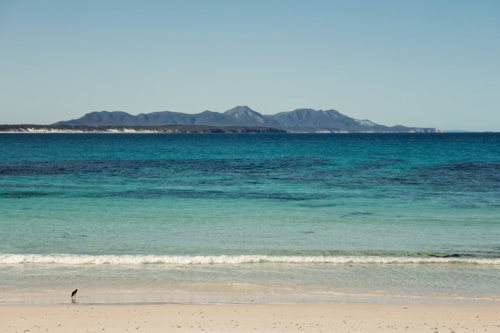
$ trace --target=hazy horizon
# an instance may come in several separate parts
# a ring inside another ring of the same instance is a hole
[[[121,1],[71,3],[62,1],[0,1],[0,71],[0,124],[51,124],[59,121],[79,118],[92,111],[123,111],[134,115],[159,111],[198,113],[206,110],[223,112],[237,105],[246,105],[264,115],[303,108],[334,109],[352,118],[365,119],[387,126],[431,127],[443,130],[500,131],[500,63],[500,3],[496,1],[453,1],[405,3],[394,1],[367,2],[315,1],[269,1],[235,2],[223,0],[215,2],[193,1],[149,1],[144,3]]]
[[[126,111],[120,110],[96,110],[87,112],[79,116],[69,119],[61,119],[56,122],[67,121],[81,118],[87,114],[95,112],[124,112],[129,114],[133,116],[137,116],[141,114],[146,114],[164,112],[175,112],[189,114],[199,114],[206,111],[223,113],[231,109],[225,110],[204,110],[196,112],[181,112],[173,110],[157,110],[148,112],[144,112],[132,113]],[[263,116],[271,116],[281,112],[289,112],[294,111],[300,109],[312,109],[318,111],[322,111],[333,110],[341,112],[333,108],[327,109],[300,108],[299,108],[291,110],[277,111],[278,112],[264,114],[260,112]],[[348,117],[360,120],[369,120],[379,125],[390,126],[395,126],[400,125],[408,127],[419,127],[405,124],[385,125],[387,124],[378,123],[370,119],[362,119],[358,118],[345,114]],[[0,125],[52,125],[57,122],[52,123],[5,123]],[[481,131],[476,131],[465,129],[446,129],[443,131],[453,131],[476,132],[491,132],[487,130]],[[428,126],[425,128],[434,128],[438,129],[443,130],[442,128],[438,128],[434,126]],[[259,111],[254,110],[250,107],[248,107],[253,110],[257,112]],[[423,128],[425,126],[419,126]],[[490,131],[493,132],[498,132],[496,131]]]

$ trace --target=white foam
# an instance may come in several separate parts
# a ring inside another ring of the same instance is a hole
[[[500,265],[500,259],[496,258],[491,259],[481,258],[442,258],[402,257],[360,256],[277,256],[255,255],[225,256],[227,255],[215,256],[192,256],[166,255],[162,256],[148,255],[99,255],[95,256],[87,255],[57,254],[0,254],[0,264],[25,264],[29,263],[46,264],[82,265],[89,264],[99,265],[103,264],[120,265],[163,264],[192,265],[219,264],[271,263],[319,263],[342,264],[356,263],[365,264],[424,264],[457,263]]]

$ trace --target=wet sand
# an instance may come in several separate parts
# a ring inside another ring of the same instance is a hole
[[[500,332],[500,305],[489,305],[455,304],[451,305],[439,304],[303,304],[272,305],[268,304],[222,305],[92,305],[71,304],[73,305],[23,306],[0,306],[0,332],[200,332],[205,331],[248,332],[413,332]]]

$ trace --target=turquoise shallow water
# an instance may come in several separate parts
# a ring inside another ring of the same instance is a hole
[[[0,134],[0,293],[46,292],[72,290],[74,286],[96,292],[158,291],[316,293],[371,294],[500,298],[500,134],[479,134],[78,134]]]

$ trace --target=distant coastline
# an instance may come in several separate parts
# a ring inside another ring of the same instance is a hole
[[[361,132],[338,130],[327,128],[294,128],[282,129],[269,127],[249,126],[220,126],[198,125],[172,125],[150,126],[113,126],[65,125],[36,125],[32,124],[26,125],[14,125],[0,125],[0,133],[96,133],[107,133],[111,134],[116,133],[149,133],[153,134],[158,133],[236,133],[331,133],[356,133],[360,134],[365,133],[387,133],[385,134],[395,133],[480,133],[478,132],[453,130],[451,131],[430,131],[422,132],[418,131],[398,132]],[[490,132],[481,132],[485,134]]]
[[[266,127],[240,126],[218,126],[196,125],[173,125],[151,126],[90,126],[82,125],[78,126],[60,125],[0,125],[0,133],[111,133],[199,133],[287,133],[285,130]]]

